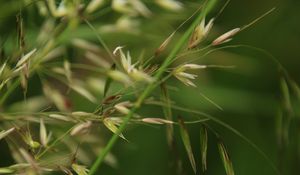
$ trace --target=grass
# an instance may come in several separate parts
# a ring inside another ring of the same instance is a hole
[[[102,2],[97,0],[85,1],[78,0],[70,1],[32,1],[28,4],[22,1],[13,3],[12,14],[17,14],[17,32],[1,32],[0,79],[0,141],[5,140],[12,160],[11,164],[1,162],[0,173],[51,174],[62,172],[68,174],[75,173],[79,175],[106,173],[107,169],[103,163],[118,170],[118,156],[123,153],[111,151],[120,146],[117,142],[121,137],[125,142],[121,145],[129,145],[135,142],[129,133],[131,126],[161,126],[165,135],[166,144],[174,158],[170,160],[175,168],[165,167],[177,174],[197,174],[201,171],[211,174],[211,167],[219,162],[212,162],[210,156],[217,157],[222,161],[224,168],[219,169],[228,175],[233,175],[240,171],[239,163],[231,153],[223,134],[218,132],[219,125],[231,132],[250,146],[264,159],[264,165],[268,164],[272,173],[281,174],[282,170],[278,168],[275,160],[256,143],[222,119],[201,109],[202,102],[194,101],[196,108],[179,104],[192,103],[193,91],[187,88],[199,90],[198,86],[208,82],[209,72],[216,68],[224,73],[232,71],[236,66],[220,59],[217,63],[208,64],[202,59],[231,48],[236,49],[243,49],[262,55],[278,70],[277,80],[280,97],[278,101],[280,114],[277,118],[276,129],[279,158],[283,157],[290,140],[295,141],[291,134],[293,122],[297,120],[297,107],[300,91],[296,82],[285,68],[271,53],[256,47],[239,44],[227,44],[241,32],[253,26],[276,9],[273,8],[251,22],[240,27],[233,27],[218,34],[218,21],[231,1],[208,0],[198,3],[189,1],[182,4],[177,1],[170,0],[165,3],[135,0],[125,5],[120,1]],[[227,109],[201,91],[200,98],[216,111],[218,116],[229,115]],[[188,89],[189,94],[181,101],[172,101],[181,93],[175,89],[184,87]],[[168,29],[169,35],[161,32],[170,26],[162,21],[164,20],[176,23],[175,29]],[[219,155],[213,154],[214,147],[218,147]],[[200,138],[197,143],[193,138],[200,133]],[[184,11],[185,6],[194,10],[193,12]],[[163,19],[154,22],[153,18],[158,16]],[[11,16],[3,16],[1,23]],[[1,141],[0,148],[5,148]],[[136,165],[132,161],[132,169]],[[12,26],[6,26],[8,31]],[[190,162],[188,167],[185,162]]]

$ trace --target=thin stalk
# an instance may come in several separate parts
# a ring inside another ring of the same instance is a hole
[[[155,82],[154,84],[149,84],[145,90],[137,100],[135,104],[135,105],[125,117],[124,121],[123,122],[117,131],[111,138],[104,149],[102,151],[98,156],[96,160],[93,164],[89,172],[89,175],[93,175],[95,174],[102,163],[106,156],[110,151],[119,137],[119,135],[125,128],[127,124],[132,117],[135,111],[137,111],[140,106],[147,97],[154,89],[156,86]],[[180,51],[185,44],[189,38],[194,29],[203,18],[206,14],[208,12],[214,7],[217,2],[217,0],[211,0],[207,2],[206,7],[197,17],[190,27],[188,29],[183,35],[169,55],[158,70],[154,77],[158,81],[162,75],[168,67],[172,61]]]

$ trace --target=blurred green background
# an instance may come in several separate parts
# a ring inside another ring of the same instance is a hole
[[[271,160],[284,175],[298,175],[300,171],[300,126],[298,109],[299,103],[295,106],[296,116],[291,122],[290,129],[289,141],[282,151],[278,145],[278,136],[276,130],[276,118],[281,101],[279,86],[279,74],[276,66],[267,55],[256,50],[243,47],[244,48],[229,48],[211,54],[196,62],[200,64],[210,64],[235,65],[235,69],[213,69],[198,71],[197,88],[186,87],[174,79],[170,80],[168,85],[178,88],[170,91],[171,99],[179,105],[203,111],[217,117],[239,131],[256,144]],[[275,6],[275,11],[249,28],[238,34],[230,44],[243,44],[262,49],[270,53],[279,60],[296,82],[300,84],[299,70],[300,66],[300,47],[299,43],[300,37],[300,1],[296,0],[232,0],[216,21],[213,37],[217,36],[233,28],[245,25]],[[159,175],[174,174],[170,167],[174,154],[169,151],[165,135],[165,127],[138,125],[130,125],[125,134],[130,143],[120,140],[112,150],[118,161],[118,167],[111,167],[105,164],[101,168],[101,174],[112,175]],[[136,34],[124,33],[106,33],[102,36],[111,49],[119,45],[125,45],[136,57],[143,49],[149,55],[173,30],[197,8],[200,1],[184,1],[184,9],[179,13],[174,13],[162,10],[147,1],[153,13],[152,18],[140,18],[141,22],[140,33]],[[226,145],[234,165],[235,175],[271,175],[276,174],[267,160],[262,157],[258,152],[242,139],[227,129],[213,122],[209,122],[210,126],[220,134]],[[15,1],[0,0],[0,34],[1,48],[8,54],[15,48],[16,40],[16,24],[15,15],[23,1]],[[216,174],[221,175],[225,173],[221,160],[219,156],[214,135],[209,133],[208,160],[208,171],[203,174],[210,175]],[[41,25],[43,18],[38,16],[36,7],[29,6],[23,9],[23,14],[27,35],[27,42],[30,43],[30,39],[35,37],[35,33]],[[199,125],[195,124],[188,126],[194,153],[198,168],[200,169]],[[183,161],[183,167],[185,174],[193,174],[185,151],[179,136],[178,128],[176,126],[176,142],[179,150],[178,155]],[[0,166],[9,165],[12,161],[5,143],[2,139],[0,143]],[[117,14],[109,12],[103,16],[90,21],[96,26],[100,26],[104,23],[114,23]],[[85,24],[71,35],[85,38],[96,43],[98,42]],[[141,113],[150,117],[161,117],[162,109],[158,107],[150,107],[142,109]],[[22,99],[22,92],[18,92],[17,96],[10,97],[3,109],[18,99]],[[203,94],[222,107],[223,112],[216,108],[201,96]],[[174,116],[193,117],[193,115],[188,113],[173,111]],[[225,2],[220,0],[220,3],[214,12],[210,13],[208,17],[213,17]],[[76,102],[80,109],[94,109],[90,106],[84,106],[85,103]],[[40,91],[31,86],[30,92]],[[185,30],[181,29],[178,36]]]

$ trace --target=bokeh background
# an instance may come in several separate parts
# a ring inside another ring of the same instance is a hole
[[[210,69],[197,72],[199,77],[196,82],[197,88],[186,87],[175,79],[169,80],[169,85],[174,88],[170,92],[171,99],[179,105],[203,111],[217,117],[242,133],[261,149],[284,175],[297,175],[300,171],[300,142],[299,103],[295,103],[295,116],[292,120],[289,129],[290,133],[288,142],[282,149],[278,144],[278,132],[276,126],[276,121],[281,103],[279,84],[280,75],[276,66],[269,56],[255,49],[243,48],[230,48],[215,52],[200,59],[197,63],[206,64],[235,65],[234,69]],[[294,80],[300,85],[299,69],[300,65],[300,31],[300,0],[232,0],[221,15],[217,18],[214,30],[211,35],[211,39],[233,28],[247,24],[270,9],[276,7],[275,11],[249,28],[238,34],[230,44],[243,44],[263,49],[273,55],[283,65]],[[165,135],[165,127],[138,125],[130,125],[125,134],[130,143],[120,140],[112,150],[118,161],[117,168],[106,165],[101,166],[101,174],[136,175],[160,175],[173,174],[170,163],[174,157],[173,153],[169,151]],[[150,1],[145,1],[154,14],[151,18],[138,17],[141,25],[135,29],[138,33],[122,32],[104,32],[103,37],[111,49],[119,45],[126,45],[126,48],[132,52],[133,56],[138,56],[143,50],[147,54],[151,53],[176,27],[196,10],[200,1],[192,0],[183,2],[185,8],[179,12],[170,12],[159,8]],[[226,145],[234,166],[235,174],[252,175],[271,175],[276,174],[269,162],[265,159],[252,147],[242,139],[227,129],[213,122],[209,122],[210,126],[220,134]],[[0,33],[1,49],[9,53],[15,48],[16,40],[16,15],[21,5],[27,34],[26,39],[28,43],[33,39],[43,20],[38,14],[35,6],[24,7],[24,1],[16,0],[12,1],[0,0]],[[203,174],[226,174],[219,156],[214,135],[209,133],[208,160],[208,171]],[[200,169],[199,125],[195,124],[188,127],[197,165]],[[178,155],[182,160],[185,174],[192,174],[192,170],[179,135],[178,128],[176,128],[176,141],[178,148]],[[95,26],[100,27],[104,24],[114,23],[120,14],[109,12],[91,21]],[[5,166],[13,163],[5,141],[0,140],[0,166]],[[81,25],[71,37],[81,37],[93,42],[98,43],[94,35],[86,25]],[[161,117],[162,109],[158,107],[147,107],[140,112],[146,116],[155,117]],[[2,110],[22,98],[22,92],[17,92],[9,98]],[[81,110],[91,110],[94,106],[87,105],[83,102],[77,101],[75,107]],[[40,92],[38,82],[29,89],[29,95]],[[205,95],[222,107],[222,111],[207,101],[201,94]],[[193,117],[193,114],[173,111],[174,116]],[[214,16],[225,2],[221,0],[218,6],[207,18]],[[155,61],[162,62],[164,55]],[[177,38],[185,30],[180,29]],[[199,57],[196,53],[190,58]]]

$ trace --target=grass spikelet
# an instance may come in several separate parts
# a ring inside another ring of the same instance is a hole
[[[11,129],[1,131],[0,134],[0,140],[4,138],[15,130],[15,128],[9,128]]]
[[[234,173],[233,166],[228,154],[227,150],[226,150],[225,146],[221,140],[219,140],[218,145],[219,152],[227,175],[234,175]]]
[[[7,63],[6,62],[1,66],[0,71],[0,79],[3,73]]]
[[[105,2],[105,0],[91,0],[86,8],[86,11],[89,13],[91,13],[100,8]]]
[[[156,57],[157,56],[165,50],[168,45],[171,41],[173,37],[175,34],[175,32],[172,32],[174,33],[170,33],[172,34],[168,36],[158,48],[155,52]]]
[[[129,107],[132,107],[133,106],[131,102],[129,101],[123,101],[125,102],[121,102],[115,105],[114,106],[115,109],[121,113],[126,115],[127,114],[130,112]]]
[[[165,105],[163,108],[164,115],[166,119],[172,121],[173,119],[172,115],[171,102],[166,84],[163,83],[161,86],[161,99]],[[173,125],[167,125],[166,128],[166,134],[169,147],[172,149],[173,144],[174,140],[174,132]]]
[[[86,121],[88,122],[78,124],[71,130],[70,134],[73,136],[81,134],[86,133],[89,128],[91,127],[92,123],[91,121]]]
[[[290,81],[291,87],[293,91],[293,92],[296,96],[299,101],[300,99],[300,88],[295,81]]]
[[[71,66],[68,60],[64,60],[64,72],[67,79],[70,84],[72,84],[72,75]]]
[[[286,80],[282,77],[280,79],[280,86],[282,97],[283,104],[286,111],[287,110],[289,112],[291,112],[292,108],[291,100],[290,95],[289,87]]]
[[[109,130],[115,134],[117,133],[118,129],[119,128],[115,125],[118,124],[113,120],[112,120],[109,118],[105,118],[103,121],[103,123]],[[121,132],[119,135],[119,137],[121,137],[123,139],[127,141],[127,140]]]
[[[200,131],[200,146],[201,154],[202,166],[202,170],[205,171],[207,170],[207,156],[208,140],[207,130],[206,127],[203,125],[202,124]]]
[[[182,9],[183,8],[183,4],[181,2],[174,0],[155,0],[156,3],[162,7],[169,10],[174,11],[178,11]]]
[[[220,36],[212,42],[212,45],[215,46],[223,44],[232,40],[232,37],[236,35],[239,31],[240,32],[241,29],[240,28],[236,28],[234,29],[233,29],[227,32]]]
[[[158,118],[144,118],[140,120],[144,122],[146,123],[155,124],[174,124],[174,122],[169,120]]]
[[[75,120],[67,116],[59,114],[50,114],[49,117],[54,119],[63,121],[68,122],[75,122]]]
[[[36,51],[38,49],[33,49],[33,50],[29,52],[25,55],[17,62],[16,67],[16,68],[20,67],[29,60]]]
[[[123,72],[115,70],[111,70],[107,72],[108,76],[109,76],[113,79],[122,83],[123,83],[128,86],[129,85],[133,84],[132,83],[131,79],[125,74]]]
[[[190,140],[188,132],[186,127],[185,126],[184,121],[181,119],[179,119],[179,123],[180,129],[181,138],[183,142],[187,153],[190,161],[190,163],[195,174],[196,174],[196,165],[192,149]]]
[[[14,170],[9,167],[0,167],[0,173],[3,174],[11,174],[15,172],[15,170]]]
[[[88,175],[89,170],[85,167],[87,166],[80,165],[73,163],[71,166],[73,170],[78,174],[76,175]]]
[[[79,84],[77,83],[73,83],[71,86],[71,88],[79,94],[87,99],[92,102],[95,103],[97,102],[97,99],[86,89]]]
[[[213,25],[214,19],[214,18],[209,21],[208,24],[205,25],[205,18],[203,18],[203,19],[200,23],[195,29],[189,41],[188,48],[190,49],[194,48],[199,44],[206,38],[210,31]]]
[[[68,111],[69,109],[67,105],[66,104],[66,98],[58,91],[52,88],[46,83],[44,83],[43,86],[43,91],[46,97],[54,103],[57,108],[61,111]]]
[[[42,119],[40,119],[40,141],[43,146],[47,146],[48,140],[46,127],[44,123],[44,120]]]

